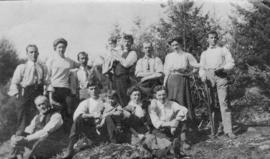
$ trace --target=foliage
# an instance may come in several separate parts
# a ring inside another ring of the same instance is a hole
[[[17,54],[15,53],[17,52],[14,46],[9,40],[5,39],[0,39],[0,75],[1,73],[0,79],[0,83],[1,85],[5,85],[8,81],[12,75],[14,70],[19,63],[21,62],[18,58]]]
[[[250,1],[252,8],[244,8],[238,5],[233,5],[237,16],[231,18],[232,23],[232,27],[230,32],[232,36],[232,40],[231,47],[238,62],[246,61],[252,57],[257,57],[262,64],[270,65],[270,56],[269,52],[270,46],[270,7],[270,3],[267,3],[267,1]]]

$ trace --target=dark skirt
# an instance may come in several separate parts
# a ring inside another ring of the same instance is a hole
[[[195,116],[194,109],[192,106],[191,99],[192,101],[191,94],[189,78],[181,75],[174,74],[169,76],[167,80],[166,86],[168,90],[168,99],[176,102],[183,106],[185,106],[188,110],[188,118],[191,120],[195,119]]]

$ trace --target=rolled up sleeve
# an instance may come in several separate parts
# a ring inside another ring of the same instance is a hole
[[[73,121],[74,121],[82,114],[88,112],[87,104],[87,100],[85,100],[81,102],[75,111],[73,117]]]
[[[37,140],[38,139],[47,137],[47,136],[58,129],[62,126],[63,122],[62,116],[58,113],[56,113],[52,115],[49,122],[46,124],[44,128],[32,134],[27,136],[26,139],[29,141]]]
[[[230,52],[227,48],[223,48],[223,52],[225,59],[225,64],[223,68],[226,70],[230,70],[235,66],[235,62]]]
[[[22,75],[24,67],[24,65],[19,65],[15,70],[12,78],[10,87],[8,93],[8,95],[13,96],[19,93],[19,87],[20,83],[22,80]]]
[[[153,101],[152,100],[150,107],[149,105],[149,110],[148,110],[151,121],[153,125],[156,129],[159,129],[162,123],[162,121],[160,120],[156,111],[156,103]]]

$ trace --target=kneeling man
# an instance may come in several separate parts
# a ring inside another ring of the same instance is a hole
[[[38,108],[39,114],[34,117],[29,126],[27,126],[21,136],[12,135],[11,140],[12,149],[9,159],[16,159],[20,156],[22,158],[24,154],[24,147],[27,147],[31,149],[31,153],[27,155],[29,157],[24,156],[24,158],[49,158],[57,154],[61,149],[57,143],[59,141],[59,137],[61,137],[61,127],[63,123],[61,114],[53,110],[50,105],[47,97],[41,95],[37,97],[34,100],[37,110]]]

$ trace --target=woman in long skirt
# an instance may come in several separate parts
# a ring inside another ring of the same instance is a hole
[[[192,121],[195,117],[194,109],[193,109],[191,101],[191,92],[190,88],[189,75],[196,71],[196,68],[200,67],[193,55],[182,50],[182,39],[180,38],[175,38],[170,41],[169,40],[169,45],[172,47],[173,51],[166,56],[164,66],[164,71],[165,75],[164,84],[167,87],[168,91],[168,98],[188,108],[188,119]]]

